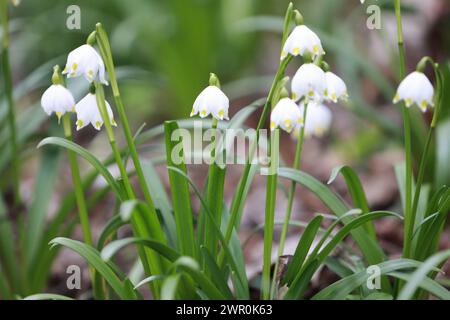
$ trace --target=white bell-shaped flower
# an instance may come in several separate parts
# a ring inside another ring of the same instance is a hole
[[[271,115],[270,128],[272,131],[279,127],[289,133],[296,128],[303,125],[303,118],[301,113],[296,103],[292,99],[288,98],[284,98],[280,100],[272,111]]]
[[[342,79],[333,73],[331,72],[326,72],[325,74],[327,87],[324,93],[325,100],[330,101],[337,103],[339,99],[345,100],[348,98],[348,94],[346,85]]]
[[[41,103],[42,107],[46,113],[50,116],[54,112],[60,119],[64,113],[69,112],[73,112],[75,108],[75,101],[70,91],[62,85],[58,84],[53,84],[45,91],[41,98]]]
[[[304,25],[296,26],[286,40],[281,54],[281,60],[285,59],[289,53],[294,56],[310,54],[312,58],[321,55],[325,53],[322,47],[321,41],[319,37],[310,29]]]
[[[228,120],[229,99],[218,87],[214,86],[208,86],[199,94],[194,103],[193,108],[190,115],[191,117],[195,115],[199,114],[201,118],[204,118],[211,114],[215,118],[219,120]]]
[[[305,136],[315,136],[320,137],[329,131],[332,121],[332,113],[329,108],[322,104],[318,103],[309,103],[306,112],[306,119],[304,123]],[[304,114],[304,103],[300,103],[299,109],[302,115]],[[298,135],[298,130],[296,130],[295,135]]]
[[[323,70],[316,65],[312,63],[304,64],[298,69],[292,80],[292,97],[294,101],[297,101],[304,97],[306,101],[320,101],[323,99],[327,86],[325,74]]]
[[[399,86],[396,94],[393,100],[393,103],[397,103],[402,100],[404,101],[406,106],[409,107],[415,103],[424,113],[426,110],[428,105],[432,107],[434,106],[433,99],[434,93],[434,89],[432,84],[428,78],[427,78],[423,72],[415,71],[410,74],[401,82]]]
[[[85,44],[71,51],[68,56],[67,61],[63,74],[67,74],[68,78],[81,76],[82,74],[89,82],[93,82],[98,75],[99,81],[106,85],[109,83],[105,79],[105,68],[104,63],[101,57],[97,52],[90,44]]]
[[[103,124],[103,120],[101,116],[97,102],[96,95],[89,92],[85,97],[76,104],[75,109],[77,116],[77,122],[76,120],[77,130],[82,129],[90,123],[95,129],[100,130]],[[117,126],[116,122],[115,122],[113,113],[109,103],[105,100],[106,109],[108,116],[110,119],[111,125]]]

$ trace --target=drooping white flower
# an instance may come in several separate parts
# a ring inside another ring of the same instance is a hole
[[[296,103],[292,99],[288,98],[284,98],[280,100],[272,111],[271,115],[270,128],[272,131],[279,127],[289,133],[296,128],[303,125],[303,119],[302,114],[299,109]]]
[[[285,59],[289,53],[294,56],[302,55],[302,56],[306,53],[310,53],[312,58],[321,55],[325,53],[322,47],[321,41],[319,37],[310,29],[304,25],[299,25],[293,30],[286,40],[285,44],[284,44],[281,56],[281,60]]]
[[[67,74],[68,78],[81,76],[82,74],[89,82],[93,82],[98,75],[99,81],[106,85],[109,83],[105,79],[105,68],[104,63],[101,57],[97,52],[92,46],[88,44],[84,44],[70,52],[68,56],[66,65],[63,71],[63,74]]]
[[[434,89],[432,84],[428,78],[427,78],[423,72],[415,71],[410,74],[401,82],[399,86],[396,94],[393,100],[393,103],[397,103],[402,100],[405,102],[406,107],[409,107],[415,104],[424,112],[426,111],[428,104],[432,107],[434,106],[433,99],[434,93]]]
[[[303,64],[298,70],[294,76],[292,80],[292,97],[294,101],[297,101],[304,97],[306,101],[321,101],[324,96],[326,88],[326,79],[324,71],[319,67],[311,62],[307,64]]]
[[[320,137],[324,135],[330,128],[332,120],[332,114],[329,108],[322,104],[313,103],[309,103],[306,112],[306,119],[304,123],[305,136],[315,136]],[[300,103],[299,110],[303,116],[304,110],[304,103]],[[293,134],[298,135],[298,131]]]
[[[342,79],[333,73],[331,72],[326,72],[325,74],[327,87],[324,93],[325,99],[325,100],[330,101],[337,103],[339,99],[343,99],[344,100],[348,98],[347,88],[346,85]]]
[[[218,87],[214,86],[208,86],[199,94],[194,103],[193,108],[190,115],[191,117],[195,115],[199,114],[201,118],[204,118],[211,114],[215,118],[219,120],[228,120],[229,99]]]
[[[41,103],[42,107],[47,114],[50,115],[54,112],[59,119],[65,112],[73,112],[75,108],[75,101],[70,91],[61,84],[53,84],[45,91],[41,98]]]
[[[85,97],[76,104],[75,109],[77,116],[77,122],[76,120],[77,130],[79,130],[91,123],[95,129],[100,130],[103,124],[103,120],[100,113],[95,94],[88,93]],[[116,122],[115,122],[113,113],[109,103],[105,101],[106,108],[108,116],[113,126],[117,126]]]
[[[11,2],[14,6],[18,6],[21,2],[21,0],[11,0]]]

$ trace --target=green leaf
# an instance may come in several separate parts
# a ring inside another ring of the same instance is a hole
[[[240,286],[248,293],[248,285],[247,278],[243,275],[238,267],[234,257],[219,227],[214,223],[211,224],[217,234],[222,245],[223,251],[232,271],[236,274]],[[168,169],[173,171],[183,177],[187,181],[194,191],[204,209],[207,214],[207,216],[210,220],[214,222],[212,215],[201,193],[189,177],[182,171],[177,168],[173,167],[168,167]]]
[[[359,287],[366,283],[372,273],[368,273],[365,269],[340,280],[334,283],[322,290],[314,296],[313,295],[312,300],[344,300],[354,291]],[[397,259],[384,262],[377,265],[379,267],[380,275],[384,275],[393,271],[416,268],[422,264],[417,261],[406,259]]]
[[[154,240],[138,238],[125,238],[121,239],[112,241],[108,244],[102,249],[101,254],[102,259],[106,261],[111,259],[117,252],[126,246],[133,244],[138,244],[149,248],[157,252],[168,260],[173,262],[179,258],[180,254],[176,251],[164,244],[160,242]]]
[[[200,269],[198,262],[191,257],[186,256],[182,256],[173,263],[173,267],[179,270],[183,271],[197,283],[201,289],[210,299],[217,300],[224,300],[225,297],[217,288],[211,281]]]
[[[168,173],[172,196],[172,200],[178,237],[178,247],[182,255],[188,255],[194,257],[198,257],[197,248],[195,242],[192,216],[193,218],[188,184],[184,178],[169,169]],[[172,134],[179,128],[176,122],[172,121],[168,121],[164,122],[166,150],[167,165],[170,167],[175,167],[184,173],[188,172],[184,160],[184,154],[182,137],[178,137],[178,142],[173,140]],[[173,162],[176,156],[182,161],[178,163]]]
[[[399,294],[398,299],[403,300],[411,299],[416,291],[420,285],[421,281],[426,278],[429,273],[436,267],[450,258],[450,250],[446,250],[438,253],[428,258],[411,276],[409,280],[403,288]],[[450,291],[448,295],[450,298]]]
[[[144,177],[149,188],[151,196],[154,202],[155,206],[161,214],[166,230],[166,232],[169,243],[176,245],[178,240],[177,239],[176,226],[173,214],[171,205],[169,201],[163,184],[152,162],[150,161],[141,161],[142,166],[144,173]]]
[[[174,274],[169,276],[165,279],[161,288],[161,299],[164,300],[175,300],[176,298],[176,293],[180,280],[180,274]]]
[[[121,200],[125,199],[122,189],[114,178],[109,172],[107,168],[91,153],[86,149],[80,146],[69,140],[57,137],[51,137],[43,139],[37,146],[39,148],[46,145],[56,145],[71,150],[75,152],[86,160],[104,177],[106,181],[115,192],[119,199]]]
[[[200,250],[206,264],[211,275],[211,279],[217,288],[225,295],[226,299],[233,299],[233,295],[229,288],[227,284],[227,279],[223,276],[226,275],[219,268],[213,257],[211,255],[206,247],[201,247]]]
[[[341,166],[334,168],[329,180],[327,184],[331,184],[337,177],[339,173],[343,176],[345,180],[353,202],[355,208],[361,209],[363,213],[367,213],[370,211],[367,199],[361,182],[358,176],[352,168],[348,166]],[[369,223],[365,225],[366,230],[375,238],[376,236],[375,229],[372,223]]]
[[[318,215],[311,220],[306,227],[303,232],[297,246],[293,257],[287,268],[285,275],[283,279],[283,283],[290,284],[294,279],[295,275],[301,268],[320,227],[323,217],[324,216]]]
[[[84,258],[85,258],[90,265],[103,276],[103,277],[113,289],[118,296],[123,299],[130,299],[129,295],[125,291],[123,283],[120,279],[114,272],[102,259],[98,251],[92,247],[88,245],[78,241],[66,238],[59,237],[54,239],[49,244],[53,246],[57,245],[61,245],[70,249],[76,252]]]
[[[301,171],[288,168],[280,168],[278,172],[279,176],[292,180],[303,185],[315,194],[335,215],[339,217],[347,213],[349,210],[348,206],[335,194],[328,188],[316,179],[309,175]],[[369,264],[375,264],[384,260],[385,256],[379,244],[368,234],[364,228],[357,228],[351,232],[354,239],[358,245]],[[344,219],[344,223],[348,223],[348,218]]]

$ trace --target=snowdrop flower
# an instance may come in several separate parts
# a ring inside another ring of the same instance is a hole
[[[323,70],[316,65],[312,63],[304,64],[298,69],[292,80],[292,97],[294,101],[297,101],[304,97],[306,101],[312,100],[315,101],[321,101],[325,93],[327,86],[325,74]]]
[[[42,107],[46,113],[50,116],[54,112],[57,116],[59,120],[65,112],[73,112],[75,108],[75,102],[73,97],[70,91],[60,84],[53,84],[45,91],[41,98],[41,103]]]
[[[103,124],[103,120],[100,113],[98,103],[97,105],[96,95],[92,93],[88,93],[85,97],[76,104],[75,109],[77,116],[77,122],[76,120],[77,130],[82,129],[90,123],[95,129],[100,130]],[[116,122],[115,122],[112,110],[108,102],[105,101],[107,113],[113,126],[117,126]]]
[[[304,25],[296,26],[287,39],[283,47],[281,55],[281,60],[286,58],[288,54],[295,56],[307,54],[311,54],[313,58],[317,56],[322,55],[325,53],[322,47],[321,41],[317,35],[310,29]]]
[[[331,101],[335,103],[337,103],[339,98],[344,100],[348,98],[347,88],[346,85],[342,79],[333,73],[331,72],[327,72],[325,73],[326,81],[326,85],[327,87],[324,93],[324,96],[327,101]]]
[[[305,131],[305,136],[315,136],[320,137],[324,135],[330,128],[332,120],[332,114],[329,108],[322,104],[309,103],[306,111]],[[304,112],[304,105],[302,102],[299,107],[301,114],[305,113]],[[294,131],[294,135],[298,135],[298,130]]]
[[[404,100],[406,107],[410,107],[411,105],[415,104],[424,112],[426,111],[428,104],[432,107],[434,106],[433,101],[434,90],[433,86],[429,80],[423,72],[415,71],[410,74],[401,82],[399,86],[396,94],[393,100],[393,103],[397,103],[402,100]]]
[[[21,0],[11,0],[11,2],[14,6],[18,6],[20,4]]]
[[[190,115],[191,117],[195,115],[199,114],[201,118],[204,118],[211,114],[215,118],[219,120],[228,120],[229,98],[216,86],[210,85],[201,92],[196,99],[194,103],[193,108]]]
[[[271,115],[270,128],[272,131],[279,127],[289,133],[296,128],[303,125],[303,119],[302,114],[299,109],[295,102],[291,99],[287,98],[284,98],[280,100],[272,111]]]
[[[81,76],[82,74],[89,82],[93,82],[96,78],[98,74],[99,81],[108,86],[108,83],[105,79],[105,68],[104,63],[101,57],[97,52],[90,44],[85,44],[71,51],[68,56],[67,61],[63,74],[67,74],[68,78]]]

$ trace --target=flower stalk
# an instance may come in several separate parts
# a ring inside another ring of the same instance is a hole
[[[15,105],[13,95],[13,87],[11,69],[9,54],[9,31],[8,8],[8,1],[4,0],[0,0],[0,10],[2,25],[2,70],[4,81],[4,87],[8,110],[7,116],[10,134],[12,171],[12,180],[14,199],[14,203],[17,207],[21,202],[20,191],[20,166],[16,126]]]
[[[281,233],[279,243],[277,254],[278,259],[277,259],[274,267],[272,284],[270,298],[272,299],[276,296],[277,288],[277,282],[276,275],[278,274],[279,262],[280,262],[279,258],[283,253],[289,226],[289,222],[291,217],[293,203],[296,187],[295,181],[292,181],[289,191],[287,205],[285,214],[285,218],[283,224]],[[301,126],[298,140],[293,164],[293,168],[296,170],[300,169],[305,132],[307,109],[307,105],[306,103],[303,109],[303,124],[305,125]]]

